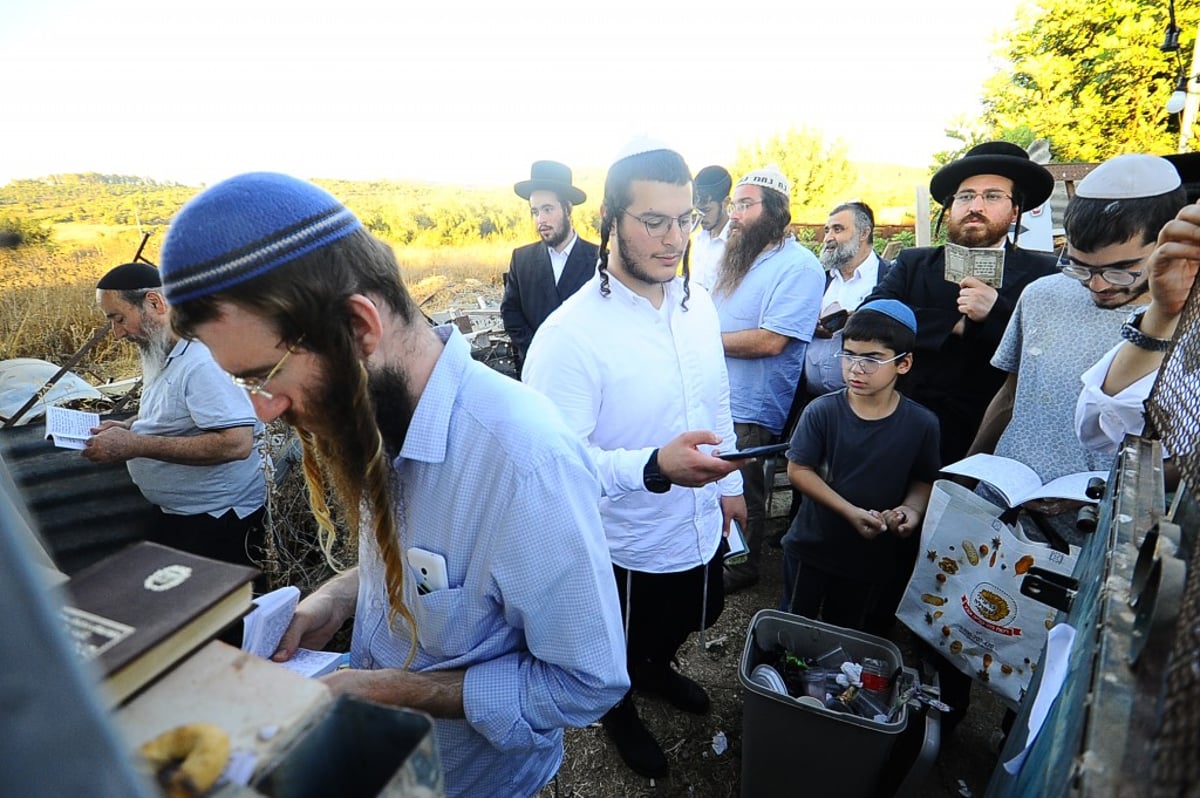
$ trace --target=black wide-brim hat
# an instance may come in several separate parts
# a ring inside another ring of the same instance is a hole
[[[572,173],[569,167],[561,163],[552,161],[535,161],[531,167],[531,179],[519,182],[514,185],[514,192],[522,198],[528,200],[533,191],[544,190],[553,191],[564,200],[574,205],[582,204],[586,199],[586,193],[572,185]]]
[[[1163,157],[1173,164],[1179,174],[1182,184],[1185,189],[1188,203],[1195,203],[1200,197],[1200,153],[1180,153],[1164,155]]]
[[[963,181],[973,176],[991,174],[1002,176],[1013,181],[1015,190],[1022,196],[1021,210],[1026,211],[1039,207],[1050,197],[1054,187],[1054,178],[1048,170],[1031,160],[1025,150],[1014,144],[1002,141],[994,141],[980,144],[970,149],[963,157],[944,166],[935,173],[929,184],[931,196],[941,204],[945,204],[948,198],[956,192]]]

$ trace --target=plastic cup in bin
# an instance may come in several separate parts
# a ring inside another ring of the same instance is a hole
[[[824,701],[827,693],[826,686],[826,672],[822,669],[809,669],[801,673],[800,678],[803,695],[807,695],[818,699]]]

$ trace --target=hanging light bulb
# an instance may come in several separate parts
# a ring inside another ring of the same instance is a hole
[[[1170,114],[1176,114],[1182,111],[1186,103],[1188,87],[1188,82],[1186,77],[1181,74],[1178,79],[1174,90],[1168,99],[1166,105],[1166,111]]]

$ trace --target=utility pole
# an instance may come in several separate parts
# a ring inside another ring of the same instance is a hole
[[[1200,104],[1200,83],[1197,79],[1200,75],[1200,26],[1198,26],[1196,39],[1193,48],[1193,56],[1190,70],[1187,76],[1187,85],[1185,103],[1180,119],[1180,136],[1178,148],[1179,153],[1189,152],[1191,148],[1190,143]]]

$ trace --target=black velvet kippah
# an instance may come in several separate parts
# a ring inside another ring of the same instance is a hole
[[[155,268],[141,263],[127,263],[114,268],[104,275],[97,284],[97,289],[108,290],[136,290],[162,287],[159,271]]]

